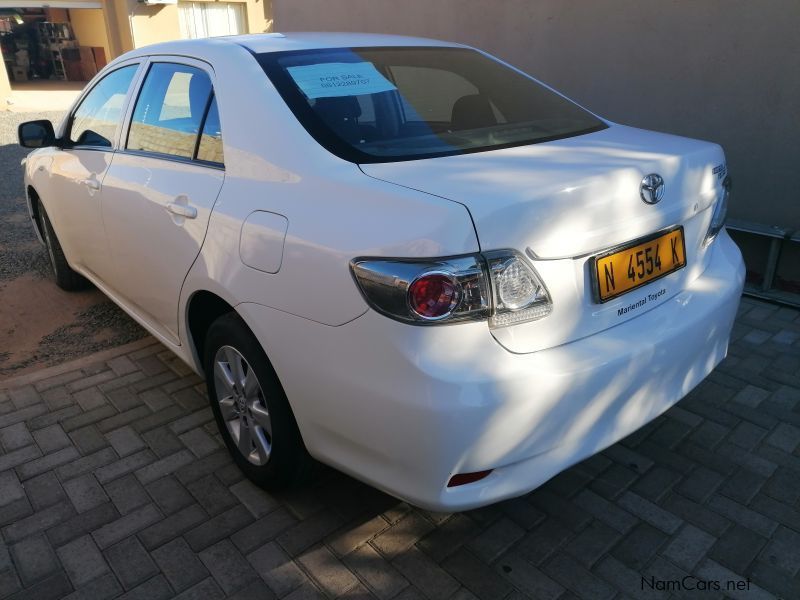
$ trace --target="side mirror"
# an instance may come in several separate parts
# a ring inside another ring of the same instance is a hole
[[[29,148],[38,148],[54,146],[56,141],[53,125],[49,120],[37,120],[21,123],[18,128],[18,135],[19,143],[22,147]]]

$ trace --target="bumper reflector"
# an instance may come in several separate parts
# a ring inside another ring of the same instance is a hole
[[[455,487],[475,482],[485,478],[492,472],[491,468],[490,470],[468,473],[457,474],[451,477],[446,487]]]

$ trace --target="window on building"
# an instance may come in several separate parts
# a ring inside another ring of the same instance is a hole
[[[191,39],[240,34],[247,31],[244,3],[209,2],[178,2],[181,35],[183,39]]]
[[[129,150],[150,152],[192,159],[202,122],[212,91],[212,84],[207,74],[200,69],[185,65],[169,63],[155,63],[149,70],[136,103],[126,146]]]
[[[72,144],[80,146],[112,147],[117,127],[121,120],[125,101],[129,88],[137,69],[139,65],[129,65],[116,70],[104,77],[87,95],[73,114],[69,138]]]

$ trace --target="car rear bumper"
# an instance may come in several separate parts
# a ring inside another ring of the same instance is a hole
[[[317,458],[394,495],[430,510],[465,510],[526,493],[572,465],[623,438],[668,409],[697,385],[724,358],[744,279],[744,269],[740,253],[725,232],[718,237],[708,269],[677,296],[638,317],[584,339],[532,354],[511,354],[492,338],[485,322],[438,327],[415,327],[398,323],[372,312],[340,327],[328,327],[254,304],[237,307],[262,341],[287,392],[308,449]],[[493,469],[487,479],[448,489],[451,475]]]

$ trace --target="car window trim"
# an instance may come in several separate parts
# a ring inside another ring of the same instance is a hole
[[[192,155],[192,160],[196,161],[199,150],[201,144],[202,138],[210,108],[215,98],[215,91],[213,87],[213,81],[212,84],[212,89],[205,105],[199,126]]]
[[[215,72],[212,66],[204,60],[176,55],[150,55],[143,62],[144,66],[134,88],[134,98],[128,103],[123,121],[124,145],[121,137],[116,152],[122,154],[145,157],[187,164],[193,164],[204,167],[225,171],[225,164],[195,159],[199,143],[212,98],[216,98],[215,81]],[[183,157],[158,152],[128,149],[127,144],[134,111],[151,66],[157,63],[177,64],[202,70],[208,75],[211,82],[211,93],[205,107],[192,158]]]
[[[63,142],[62,150],[81,150],[114,152],[118,149],[120,141],[120,135],[131,99],[132,91],[137,88],[141,74],[141,67],[144,62],[141,58],[135,58],[116,65],[101,74],[90,88],[85,89],[76,102],[74,107],[70,112],[61,138]],[[117,124],[115,131],[114,138],[110,147],[102,146],[73,144],[70,138],[75,114],[89,94],[96,89],[98,85],[114,72],[130,66],[138,66],[130,83],[126,97],[123,103],[122,118]]]

